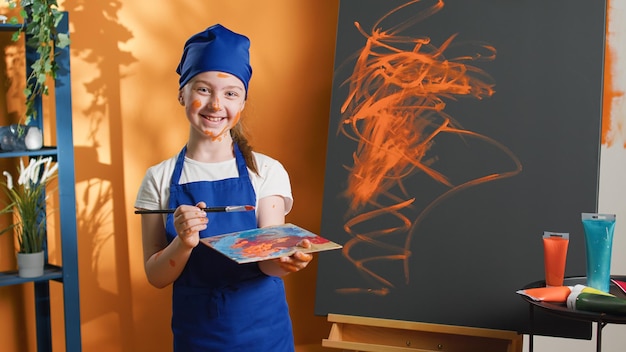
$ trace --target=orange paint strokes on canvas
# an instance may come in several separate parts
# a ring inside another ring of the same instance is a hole
[[[349,85],[349,92],[341,110],[343,119],[338,132],[357,143],[350,166],[345,195],[349,200],[350,215],[343,228],[352,237],[344,245],[342,253],[357,269],[383,287],[347,287],[338,289],[339,294],[370,293],[385,295],[396,285],[388,275],[378,270],[380,262],[400,262],[403,268],[405,283],[409,283],[409,261],[413,230],[438,204],[460,191],[472,186],[520,174],[522,167],[520,161],[506,146],[487,136],[465,129],[445,112],[446,100],[455,100],[464,97],[480,100],[491,97],[495,92],[493,80],[486,72],[470,63],[477,61],[490,61],[496,58],[496,47],[480,42],[464,43],[467,53],[448,56],[447,52],[457,35],[452,35],[439,46],[434,45],[427,36],[411,37],[398,35],[402,30],[438,12],[443,6],[443,0],[426,1],[414,0],[392,10],[381,18],[372,28],[371,34],[366,33],[356,21],[355,26],[367,40],[363,49],[359,51],[351,76],[343,83]],[[468,175],[465,180],[455,181],[434,167],[440,157],[431,150],[438,137],[455,135],[464,140],[470,138],[500,150],[511,161],[510,168],[478,175]],[[414,204],[420,195],[411,195],[405,186],[409,178],[420,173],[440,186],[444,191],[422,207]],[[414,16],[391,26],[388,30],[382,30],[382,23],[397,12],[411,5],[421,6],[419,10],[409,9]],[[369,248],[370,255],[357,255],[363,247]],[[407,214],[416,211],[418,216],[410,219]],[[386,224],[381,228],[372,228],[374,224]],[[404,238],[401,244],[397,238]]]
[[[601,144],[607,147],[612,147],[620,138],[624,141],[622,147],[626,149],[626,131],[622,121],[613,117],[615,107],[614,102],[624,97],[624,92],[619,90],[614,80],[616,56],[617,55],[612,45],[618,45],[612,42],[613,35],[610,31],[612,18],[612,14],[610,2],[607,2],[607,16],[605,52],[603,98]]]
[[[603,103],[602,116],[601,139],[601,144],[608,147],[611,147],[615,141],[613,136],[611,136],[612,128],[612,118],[611,114],[613,109],[613,100],[620,95],[615,91],[611,69],[612,69],[612,58],[611,60],[612,53],[607,43],[605,61],[604,85],[603,90]]]
[[[474,60],[491,60],[496,55],[493,46],[484,45],[476,47],[476,53],[462,57],[446,58],[443,54],[456,36],[451,36],[441,47],[434,47],[426,37],[415,38],[399,37],[378,29],[369,36],[355,23],[364,36],[368,37],[366,45],[360,54],[350,80],[350,93],[342,108],[345,118],[339,131],[359,143],[354,159],[347,193],[352,197],[351,208],[355,210],[388,189],[399,180],[417,170],[427,173],[439,182],[450,186],[446,178],[430,169],[423,159],[433,142],[433,138],[450,124],[450,119],[442,114],[445,107],[444,97],[469,96],[479,99],[492,96],[495,92],[489,76],[485,72],[464,62]],[[410,50],[401,49],[402,45]]]

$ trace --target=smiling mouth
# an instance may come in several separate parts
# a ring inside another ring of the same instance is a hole
[[[219,122],[225,119],[224,117],[211,117],[205,116],[204,118],[209,121],[212,122]]]

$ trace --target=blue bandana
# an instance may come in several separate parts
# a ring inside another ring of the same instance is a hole
[[[252,74],[252,70],[249,59],[249,54],[250,40],[245,36],[233,32],[219,24],[215,24],[204,31],[196,34],[189,38],[185,44],[182,57],[176,71],[180,75],[179,84],[180,89],[192,78],[199,73],[210,71],[218,71],[232,74],[242,81],[247,94],[248,84]]]

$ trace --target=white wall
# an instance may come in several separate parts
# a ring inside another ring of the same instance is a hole
[[[620,0],[613,0],[609,2],[608,17],[608,33],[607,40],[609,48],[607,52],[612,64],[606,67],[611,71],[605,73],[612,78],[606,82],[612,82],[612,87],[607,88],[604,94],[612,94],[610,118],[605,117],[604,123],[610,123],[610,131],[608,135],[607,142],[602,145],[601,150],[599,212],[617,214],[616,224],[613,247],[611,273],[617,275],[626,275],[626,186],[626,125],[626,103],[624,95],[626,91],[626,1]],[[595,323],[592,328],[593,332],[592,341],[584,340],[543,337],[534,337],[534,352],[558,351],[579,352],[596,351]],[[626,341],[626,325],[609,324],[602,331],[602,352],[621,352],[626,350],[624,346]],[[524,338],[524,351],[528,351],[528,336]]]

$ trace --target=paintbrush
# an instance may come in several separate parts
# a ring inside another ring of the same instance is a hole
[[[207,212],[234,212],[251,211],[255,209],[255,207],[250,205],[242,205],[240,206],[221,206],[213,207],[201,208],[202,211]],[[161,214],[174,213],[175,209],[160,209],[156,210],[135,210],[135,214]]]

